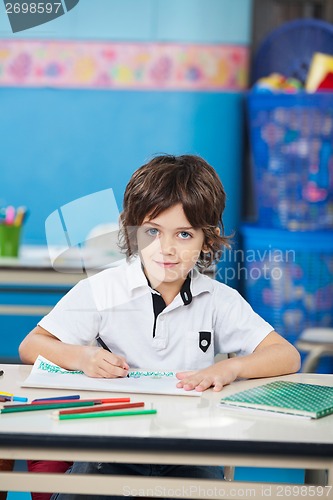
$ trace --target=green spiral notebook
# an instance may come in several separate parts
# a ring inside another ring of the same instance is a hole
[[[333,414],[333,386],[327,386],[284,381],[276,381],[253,388],[249,389],[221,399],[221,403],[234,406],[304,416],[316,419]]]

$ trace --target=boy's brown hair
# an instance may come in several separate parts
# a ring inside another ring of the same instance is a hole
[[[157,156],[134,172],[125,190],[123,205],[123,211],[120,216],[121,227],[119,240],[121,249],[126,252],[127,258],[138,253],[138,249],[136,235],[137,229],[143,222],[146,217],[153,219],[167,209],[177,204],[181,203],[185,214],[192,227],[196,229],[202,228],[205,237],[204,244],[208,251],[201,252],[197,265],[201,268],[209,267],[212,263],[220,258],[223,246],[229,246],[228,237],[224,236],[224,230],[222,216],[225,206],[226,196],[223,186],[215,170],[201,157],[193,155],[174,156],[170,155]],[[220,234],[216,231],[216,227],[220,229]]]

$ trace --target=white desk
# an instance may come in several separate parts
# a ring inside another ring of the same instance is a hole
[[[50,416],[50,411],[0,415],[0,457],[4,459],[61,459],[81,461],[109,461],[139,463],[227,465],[293,468],[328,471],[328,486],[292,486],[284,484],[265,484],[152,477],[88,476],[61,475],[51,474],[27,474],[20,472],[0,472],[0,484],[2,489],[10,491],[48,491],[124,494],[124,487],[144,496],[156,496],[156,487],[161,496],[217,498],[260,498],[280,499],[288,496],[305,499],[316,498],[333,498],[333,415],[317,420],[312,420],[273,414],[269,416],[238,409],[223,410],[217,407],[221,394],[207,391],[200,398],[140,395],[133,396],[132,400],[145,401],[147,408],[153,407],[159,411],[156,415],[67,421],[55,421]],[[30,398],[62,395],[74,391],[20,388],[20,383],[29,374],[30,366],[4,365],[5,375],[0,378],[0,390],[26,395]],[[289,380],[333,385],[333,375],[299,374],[277,378]],[[225,395],[267,382],[263,379],[237,382],[222,390]],[[92,393],[82,392],[83,397],[91,397]]]

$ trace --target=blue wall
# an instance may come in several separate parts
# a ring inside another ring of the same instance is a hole
[[[49,23],[13,35],[5,10],[4,2],[0,2],[0,38],[23,39],[29,38],[60,39],[86,39],[137,41],[162,41],[239,44],[248,45],[250,40],[250,20],[252,5],[252,0],[80,0],[79,4],[71,11]]]
[[[239,190],[233,179],[238,178],[241,155],[239,132],[241,128],[241,95],[216,93],[100,91],[39,89],[1,89],[0,94],[1,116],[7,119],[0,118],[0,135],[3,145],[1,153],[1,196],[5,202],[29,207],[30,215],[25,230],[25,240],[31,243],[44,243],[44,222],[47,216],[59,206],[84,195],[110,187],[113,188],[120,209],[124,189],[132,172],[155,153],[167,152],[174,154],[195,153],[201,155],[214,165],[223,180],[228,194],[229,204],[226,214],[228,228],[234,227],[239,217],[239,206],[235,206],[233,201]]]
[[[47,216],[58,207],[79,197],[112,186],[120,209],[124,188],[132,172],[153,155],[162,152],[175,154],[194,153],[204,156],[218,171],[227,191],[228,203],[225,222],[228,233],[236,228],[240,218],[241,172],[243,120],[243,94],[230,92],[110,91],[34,88],[0,88],[0,129],[1,145],[0,204],[26,205],[31,212],[23,233],[25,243],[45,244],[44,222]],[[65,15],[44,25],[13,35],[2,2],[0,2],[0,38],[106,39],[111,40],[163,41],[209,43],[248,44],[249,34],[251,0],[81,0],[77,6]]]

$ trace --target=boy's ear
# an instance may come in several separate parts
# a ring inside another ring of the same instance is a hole
[[[208,244],[205,243],[202,248],[202,252],[204,253],[208,253],[210,252],[210,248],[207,246],[212,244],[212,241],[210,240],[209,239]],[[220,228],[218,227],[216,227],[214,231],[219,237],[220,234]]]

